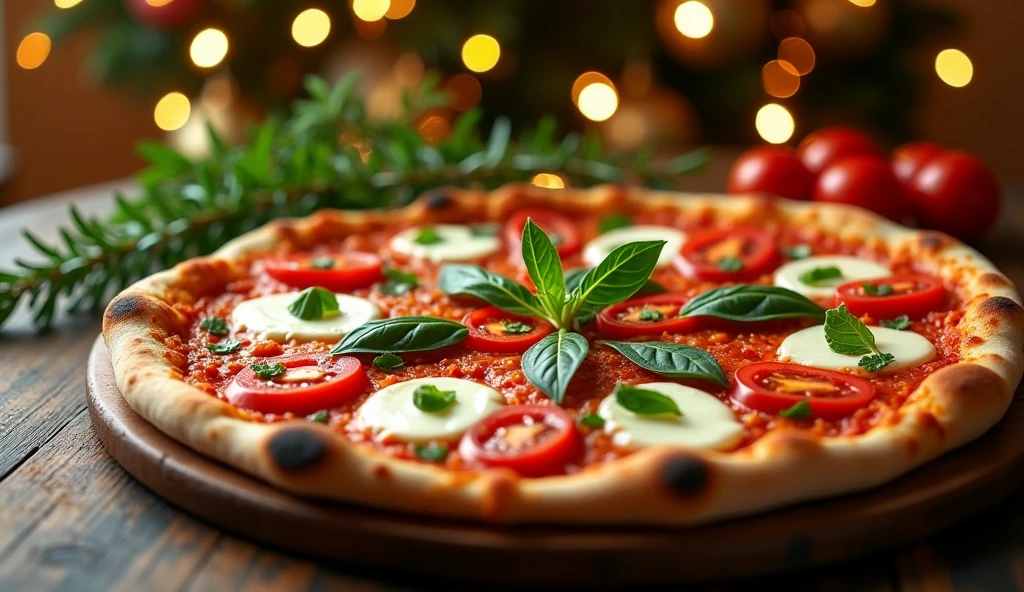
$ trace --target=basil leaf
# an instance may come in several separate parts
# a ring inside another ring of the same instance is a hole
[[[599,429],[604,427],[606,420],[596,413],[588,413],[578,419],[578,422],[583,425],[595,429]]]
[[[674,400],[664,394],[651,390],[638,388],[634,386],[620,383],[616,388],[614,394],[616,402],[625,409],[641,416],[679,416],[683,415]]]
[[[797,260],[810,257],[813,253],[812,248],[806,244],[800,244],[790,247],[783,248],[784,255],[789,259]]]
[[[383,270],[383,275],[389,280],[380,286],[381,293],[394,296],[400,296],[405,294],[419,286],[418,278],[415,274],[388,267]]]
[[[302,291],[297,298],[288,306],[288,310],[294,317],[304,320],[320,320],[337,314],[339,310],[337,299],[333,293],[321,287],[311,287]]]
[[[884,327],[896,330],[905,330],[910,327],[911,323],[908,315],[903,315],[891,320],[881,320],[880,325]]]
[[[321,410],[307,416],[306,419],[313,422],[322,423],[327,424],[329,415],[327,410]]]
[[[889,364],[895,361],[895,356],[890,353],[883,353],[881,352],[873,355],[865,356],[858,361],[858,366],[866,369],[871,372],[876,372],[882,369]]]
[[[547,317],[536,297],[524,287],[508,278],[490,272],[476,266],[466,265],[446,265],[441,268],[438,285],[443,292],[452,295],[470,295],[481,299],[510,313],[543,318]]]
[[[427,445],[419,444],[414,445],[414,452],[416,456],[422,460],[433,462],[439,462],[443,461],[447,458],[449,450],[447,445],[443,444],[428,443]]]
[[[206,344],[206,348],[211,352],[219,355],[233,353],[239,350],[241,346],[241,341],[230,340],[217,343],[210,343]]]
[[[597,266],[585,274],[577,287],[573,290],[570,300],[574,314],[585,307],[599,309],[625,300],[632,296],[645,285],[654,269],[666,241],[644,241],[630,243],[617,247]]]
[[[436,229],[432,226],[424,226],[419,231],[417,235],[413,240],[415,242],[422,245],[430,245],[440,243],[445,240],[437,234]]]
[[[805,284],[813,286],[825,281],[842,277],[842,272],[837,266],[828,266],[826,267],[819,267],[810,269],[801,273],[798,279]]]
[[[548,236],[528,217],[524,226],[522,236],[522,257],[530,277],[537,289],[538,299],[549,317],[560,320],[566,297],[563,271],[558,253]]]
[[[250,366],[254,371],[257,376],[261,379],[268,380],[285,373],[287,369],[282,363],[267,364],[255,363]]]
[[[405,365],[404,360],[400,357],[391,353],[385,353],[378,356],[372,361],[372,365],[387,372],[392,372]]]
[[[571,292],[577,288],[584,277],[592,268],[583,267],[571,269],[565,272],[565,283],[567,292]],[[668,292],[667,288],[652,279],[648,279],[645,283],[633,296],[638,296],[658,294]]]
[[[894,290],[892,286],[888,284],[880,284],[876,285],[868,282],[864,282],[861,287],[865,294],[869,296],[888,296],[894,293]]]
[[[529,333],[533,330],[533,326],[522,322],[514,321],[502,320],[501,324],[504,331],[507,335],[521,335]]]
[[[489,237],[496,236],[500,230],[500,225],[496,223],[490,223],[488,224],[478,224],[470,226],[470,232],[473,237]]]
[[[633,221],[631,217],[625,214],[616,213],[602,217],[597,224],[598,232],[602,234],[617,229],[633,226]]]
[[[717,288],[701,294],[686,303],[680,312],[679,317],[710,316],[734,321],[753,322],[792,318],[808,317],[820,320],[824,318],[824,311],[815,303],[799,293],[783,288],[773,286],[741,284],[727,287]]]
[[[335,260],[328,257],[322,258],[317,258],[309,260],[309,264],[312,268],[325,270],[334,268],[336,264]]]
[[[827,344],[832,351],[839,354],[852,355],[872,354],[878,352],[874,336],[870,331],[867,326],[849,312],[845,305],[840,305],[839,308],[826,311],[824,329]]]
[[[330,354],[369,353],[380,354],[390,352],[397,352],[401,353],[434,350],[459,343],[468,335],[469,329],[461,323],[445,319],[425,316],[411,316],[385,319],[368,322],[352,331],[331,350]]]
[[[734,272],[744,270],[744,263],[739,257],[723,257],[716,262],[716,266],[723,271]]]
[[[796,420],[807,419],[811,418],[811,407],[807,401],[799,401],[792,406],[778,413],[780,417]]]
[[[598,341],[612,348],[642,368],[670,378],[694,378],[707,380],[723,386],[728,386],[728,378],[714,356],[703,350],[692,346],[657,341],[637,342]]]
[[[561,404],[570,381],[589,352],[589,344],[583,336],[563,329],[549,335],[528,349],[522,356],[522,369],[528,380],[537,388],[557,403]]]
[[[664,314],[659,310],[645,306],[643,306],[637,317],[639,321],[659,321],[664,319]]]
[[[437,413],[445,410],[452,406],[456,401],[456,392],[440,390],[434,385],[427,384],[419,386],[414,390],[413,397],[413,404],[419,409],[427,413]]]
[[[222,336],[227,335],[230,331],[229,327],[224,319],[220,317],[209,317],[203,319],[200,324],[200,329],[204,330],[213,335]]]

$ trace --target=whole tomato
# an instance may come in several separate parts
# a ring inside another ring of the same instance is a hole
[[[893,171],[898,179],[905,185],[910,182],[913,177],[926,163],[944,152],[944,148],[936,143],[924,141],[917,141],[903,144],[894,150],[891,157]]]
[[[906,217],[909,210],[901,185],[893,173],[888,161],[877,155],[856,155],[840,158],[824,169],[817,179],[813,192],[813,199],[817,201],[850,204],[861,207],[901,223]]]
[[[797,157],[791,148],[780,146],[762,146],[745,151],[732,165],[727,184],[727,193],[766,193],[792,199],[805,200],[809,199],[814,179]]]
[[[801,143],[797,151],[798,156],[808,170],[815,175],[819,174],[829,165],[842,157],[860,154],[877,155],[881,154],[877,145],[871,137],[861,131],[848,127],[836,126],[821,129],[807,136]]]
[[[994,225],[1000,208],[1001,192],[998,182],[991,170],[980,160],[964,152],[949,151],[925,163],[912,179],[907,188],[908,197],[924,226],[945,232],[966,241],[981,239]]]

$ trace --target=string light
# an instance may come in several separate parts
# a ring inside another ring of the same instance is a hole
[[[465,65],[469,70],[476,72],[485,72],[493,68],[498,62],[500,55],[500,45],[494,37],[483,34],[478,34],[467,39],[462,48],[462,58]]]
[[[605,121],[614,114],[618,106],[618,99],[617,94],[613,87],[603,82],[596,82],[588,85],[581,90],[578,98],[577,105],[581,113],[587,118],[594,121]]]
[[[816,61],[815,52],[809,43],[804,39],[797,37],[790,37],[785,39],[780,43],[778,51],[778,59],[788,63],[794,67],[800,76],[804,76],[810,73],[814,68]]]
[[[16,61],[19,66],[27,70],[37,68],[42,65],[48,56],[51,48],[51,41],[49,37],[43,33],[37,32],[33,32],[26,36],[20,43],[16,52]]]
[[[188,120],[191,110],[190,100],[180,92],[170,92],[159,100],[154,110],[154,121],[159,128],[165,131],[173,131],[181,128]]]
[[[300,45],[304,47],[314,47],[323,42],[329,34],[331,27],[330,17],[321,9],[310,8],[299,13],[292,22],[291,32],[293,39]]]
[[[848,0],[853,4],[862,7],[868,7],[873,6],[876,2],[876,0]]]
[[[80,3],[83,0],[53,0],[57,8],[65,9],[73,7]]]
[[[780,60],[772,60],[765,65],[762,70],[762,80],[765,91],[772,96],[780,98],[786,98],[794,95],[800,87],[800,76],[796,68],[788,62]]]
[[[780,104],[770,103],[760,108],[756,114],[755,127],[761,138],[772,144],[783,144],[792,137],[795,127],[794,119],[788,110]]]
[[[955,49],[947,49],[940,52],[937,56],[935,62],[935,70],[941,80],[948,85],[955,87],[963,87],[970,83],[973,77],[973,64],[967,55],[962,51]]]
[[[536,186],[551,189],[561,189],[565,187],[565,182],[560,176],[550,173],[538,173],[532,178],[531,183]]]
[[[579,102],[579,97],[584,88],[595,83],[602,83],[610,87],[614,90],[615,86],[607,76],[599,72],[593,71],[589,71],[580,75],[574,82],[572,86],[571,93],[573,102],[578,106]]]
[[[222,62],[226,55],[229,47],[228,39],[224,32],[215,28],[207,28],[196,35],[190,46],[190,57],[195,65],[202,68],[211,68]]]
[[[386,18],[393,20],[397,20],[409,15],[415,6],[415,0],[391,0],[390,6],[385,15]]]
[[[707,6],[696,0],[689,0],[676,8],[674,15],[674,23],[679,32],[686,37],[697,39],[706,37],[713,30],[714,20],[713,14]]]
[[[364,21],[373,22],[383,19],[390,8],[391,3],[390,0],[353,0],[352,9],[355,16]]]

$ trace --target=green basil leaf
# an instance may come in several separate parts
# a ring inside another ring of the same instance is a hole
[[[723,257],[716,262],[716,266],[723,271],[734,272],[744,270],[744,263],[739,257]]]
[[[445,240],[438,234],[433,226],[425,226],[419,229],[417,236],[412,240],[415,242],[422,245],[430,245],[440,243]]]
[[[644,286],[656,266],[661,251],[667,241],[645,241],[625,244],[615,249],[597,266],[585,274],[573,292],[570,300],[574,313],[587,308],[599,309],[628,299]]]
[[[578,422],[583,425],[595,429],[600,429],[604,427],[606,420],[596,413],[589,413],[579,418]]]
[[[589,344],[583,336],[576,333],[567,332],[563,329],[549,335],[528,349],[522,356],[522,369],[528,380],[539,390],[554,400],[556,404],[561,404],[570,381],[589,352]]]
[[[334,268],[336,264],[335,260],[328,257],[322,258],[317,258],[309,260],[309,264],[312,268],[325,270]]]
[[[911,323],[908,315],[903,315],[891,320],[881,320],[880,325],[884,327],[896,330],[905,330],[910,327]]]
[[[426,384],[417,387],[414,391],[413,396],[413,403],[419,409],[427,413],[437,413],[445,410],[452,406],[456,401],[456,392],[452,390],[448,391],[438,389],[435,385]]]
[[[255,363],[250,366],[259,378],[265,380],[269,380],[286,372],[286,367],[280,363],[267,364]]]
[[[400,357],[392,353],[385,353],[378,356],[372,361],[372,365],[387,372],[392,372],[405,365],[404,360]]]
[[[841,305],[836,309],[832,309],[825,312],[825,320],[824,329],[827,344],[833,352],[846,355],[857,355],[878,353],[874,336],[866,325],[848,311],[845,305]]]
[[[228,341],[223,341],[219,343],[210,343],[206,344],[206,348],[211,352],[219,355],[233,353],[239,350],[241,346],[241,341],[230,340]]]
[[[522,236],[522,257],[530,277],[537,289],[538,299],[550,318],[561,319],[566,294],[563,271],[558,253],[548,236],[528,217],[524,226]]]
[[[894,290],[892,286],[888,284],[880,284],[876,285],[869,282],[864,282],[861,287],[865,295],[872,296],[888,296],[894,293]]]
[[[895,361],[895,356],[890,353],[881,353],[865,356],[859,360],[858,365],[859,366],[871,372],[875,372],[879,371],[889,364]]]
[[[327,410],[320,410],[306,417],[309,421],[326,424],[328,421],[329,415]]]
[[[813,250],[808,244],[799,244],[791,247],[787,247],[783,249],[784,255],[789,259],[798,260],[807,258],[813,255]]]
[[[659,321],[664,319],[665,317],[664,313],[657,309],[651,308],[645,305],[642,308],[638,316],[638,320],[643,321]]]
[[[708,316],[743,322],[756,322],[791,318],[808,317],[820,320],[824,318],[824,312],[821,307],[799,293],[783,288],[773,286],[741,284],[727,287],[717,288],[701,294],[689,301],[681,310],[679,316],[684,317]]]
[[[381,354],[391,352],[401,353],[434,350],[460,343],[468,334],[469,330],[464,324],[445,319],[423,316],[409,316],[370,321],[352,331],[329,352],[334,355],[341,354],[366,353]]]
[[[707,380],[723,386],[728,386],[728,378],[714,356],[703,350],[692,346],[658,341],[636,342],[608,341],[598,341],[612,348],[642,368],[670,378],[693,378]]]
[[[625,409],[641,416],[679,416],[683,415],[674,400],[663,394],[652,390],[642,389],[631,385],[619,383],[614,393],[616,402]]]
[[[431,443],[425,444],[418,444],[414,445],[414,452],[416,456],[422,460],[433,462],[439,462],[443,461],[447,458],[449,450],[447,445],[443,444]]]
[[[780,417],[796,420],[809,419],[811,416],[811,407],[807,401],[799,401],[792,406],[778,413]]]
[[[547,317],[537,298],[525,288],[512,280],[471,265],[446,265],[441,268],[438,286],[444,292],[451,295],[470,295],[481,299],[510,313],[543,318]]]
[[[221,317],[209,317],[203,319],[200,324],[200,329],[204,330],[213,335],[222,336],[227,335],[230,331],[229,327],[225,320]]]
[[[565,274],[565,283],[567,292],[572,292],[578,287],[583,278],[592,268],[585,267],[569,269]],[[640,296],[664,293],[668,291],[663,285],[649,278],[645,283],[633,296]]]
[[[508,335],[521,335],[529,333],[533,330],[533,326],[522,322],[515,321],[501,320],[501,324],[504,331]]]
[[[496,223],[490,223],[486,224],[478,224],[470,226],[471,235],[475,237],[489,237],[496,236],[500,230],[500,225]]]
[[[801,273],[798,279],[803,283],[808,285],[813,286],[825,281],[842,277],[842,272],[837,266],[828,266],[826,267],[818,267],[810,269]]]
[[[388,280],[381,285],[379,289],[383,294],[395,296],[400,296],[405,294],[419,286],[418,278],[415,274],[388,267],[383,270],[384,277]]]
[[[633,221],[631,217],[625,214],[616,213],[602,217],[597,224],[598,232],[602,234],[617,229],[633,226]]]
[[[297,298],[288,306],[288,310],[294,317],[304,320],[318,320],[336,315],[340,309],[336,296],[331,292],[321,287],[311,287],[302,291]]]

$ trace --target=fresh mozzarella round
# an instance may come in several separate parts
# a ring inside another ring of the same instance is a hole
[[[614,445],[631,448],[660,445],[675,445],[695,448],[726,449],[738,443],[744,436],[745,428],[736,418],[731,408],[712,395],[698,389],[674,383],[659,382],[634,385],[638,388],[655,391],[672,399],[683,414],[678,417],[647,417],[636,414],[622,407],[616,400],[614,394],[604,398],[599,407],[599,415],[605,419],[605,431],[612,435]]]
[[[779,360],[825,369],[868,372],[857,365],[863,355],[846,355],[833,352],[826,343],[824,327],[819,325],[803,329],[786,337],[777,349],[777,355]],[[913,331],[903,331],[873,326],[868,328],[875,338],[877,348],[881,351],[895,356],[895,360],[879,371],[879,373],[891,373],[903,368],[920,365],[934,359],[936,352],[934,345],[923,336]]]
[[[373,431],[380,440],[399,440],[417,442],[458,437],[476,422],[502,408],[505,400],[499,392],[485,385],[467,380],[448,377],[430,377],[411,380],[390,385],[371,395],[359,409],[356,418],[360,425]],[[414,405],[414,393],[417,387],[431,385],[442,391],[454,391],[456,399],[451,406],[440,412],[424,412]]]
[[[671,266],[676,255],[684,243],[686,236],[682,231],[668,226],[644,225],[637,225],[613,230],[598,236],[586,245],[583,252],[583,259],[589,266],[596,266],[610,253],[616,248],[625,244],[633,242],[660,240],[665,240],[667,244],[663,248],[658,259],[657,267],[661,268]]]
[[[874,261],[848,256],[833,256],[817,256],[785,263],[776,270],[774,276],[774,284],[800,293],[810,298],[827,298],[833,296],[835,288],[841,284],[857,280],[867,280],[892,275],[889,268]],[[813,269],[835,267],[839,269],[842,275],[836,278],[816,282],[812,285],[799,280],[801,275]]]
[[[339,314],[319,320],[303,320],[293,316],[287,308],[298,298],[299,292],[293,292],[260,297],[238,303],[232,314],[232,322],[237,330],[255,333],[261,338],[284,342],[295,340],[305,341],[316,340],[330,341],[340,339],[356,328],[370,321],[381,317],[381,311],[374,303],[365,299],[343,294],[335,294],[339,307]]]
[[[437,225],[413,227],[401,231],[391,239],[390,246],[394,252],[413,258],[424,259],[436,262],[465,261],[483,258],[498,251],[501,246],[500,240],[497,236],[485,235],[475,235],[470,227],[465,225],[437,224]],[[416,242],[426,228],[432,229],[438,241],[427,244]]]

